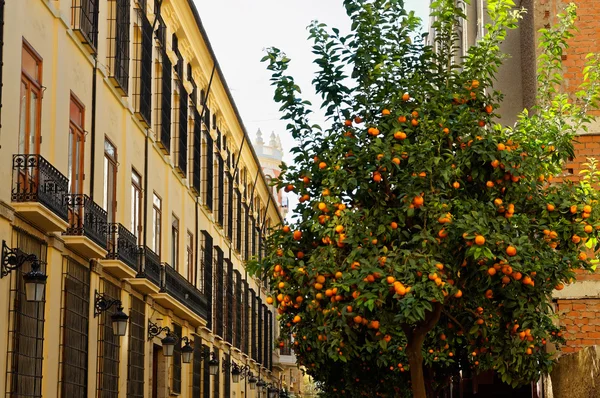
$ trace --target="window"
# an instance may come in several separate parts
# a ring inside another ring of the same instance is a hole
[[[155,130],[158,136],[158,143],[165,154],[169,154],[171,147],[171,128],[172,84],[172,65],[166,51],[166,38],[165,34],[166,28],[162,20],[159,16],[158,21],[158,29],[156,33],[156,37],[159,43],[158,56],[156,63],[156,108],[155,112],[156,116],[156,123]]]
[[[96,52],[98,36],[98,4],[99,0],[72,0],[71,21],[72,27],[76,34],[89,49],[92,53]]]
[[[37,154],[40,152],[41,136],[41,122],[42,94],[42,62],[41,58],[26,41],[24,41],[22,51],[22,66],[21,81],[20,104],[20,117],[19,130],[18,153],[23,154]]]
[[[141,245],[142,241],[142,225],[141,221],[142,215],[142,180],[140,175],[134,170],[132,170],[131,200],[131,230],[136,237],[139,245]]]
[[[127,398],[144,398],[144,377],[146,333],[145,330],[146,321],[145,316],[145,302],[131,294],[131,306],[129,314],[129,322],[128,333],[129,337],[128,350],[128,365]]]
[[[199,253],[201,253],[200,269],[198,270],[199,280],[200,282],[198,288],[201,292],[207,296],[207,300],[212,300],[212,295],[206,295],[206,291],[211,293],[212,281],[213,246],[213,239],[207,231],[202,231]],[[210,301],[208,307],[210,310]]]
[[[11,273],[9,325],[3,326],[9,329],[8,348],[6,388],[6,397],[27,397],[42,398],[42,377],[44,344],[45,302],[31,302],[26,300],[23,275],[31,270],[30,263],[26,262],[23,266]],[[13,247],[17,247],[26,253],[36,255],[41,261],[41,271],[46,272],[46,262],[47,246],[42,242],[20,230],[13,229]]]
[[[172,389],[172,393],[177,394],[181,394],[182,386],[182,374],[181,351],[181,345],[182,341],[180,340],[174,345],[172,367],[173,365]],[[174,334],[180,338],[182,337],[182,327],[177,324],[172,324]]]
[[[130,15],[130,0],[108,0],[108,53],[107,57],[108,59],[109,75],[114,84],[119,88],[122,94],[126,95],[128,91],[129,68]]]
[[[193,337],[193,365],[192,372],[192,398],[202,398],[203,394],[202,388],[203,386],[203,353],[204,349],[201,341],[201,337],[197,336]]]
[[[195,103],[191,106],[194,119],[193,122],[193,137],[192,160],[191,175],[192,173],[191,183],[192,181],[191,187],[198,196],[201,192],[201,165],[202,143],[201,133],[202,135],[200,116],[196,108]]]
[[[192,232],[188,231],[187,234],[187,272],[188,280],[192,285],[197,286],[197,279],[195,271],[194,260],[194,236]]]
[[[69,193],[74,194],[79,194],[83,193],[84,165],[85,140],[84,125],[84,108],[81,102],[71,93],[70,108],[69,139],[68,140],[68,170],[67,177],[69,180]]]
[[[138,118],[146,127],[150,127],[151,123],[152,110],[152,67],[153,45],[153,36],[152,25],[146,16],[146,8],[145,3],[140,4],[136,11],[136,22],[134,23],[133,50],[133,77],[132,81],[133,87],[133,108]]]
[[[99,398],[118,398],[119,394],[119,372],[120,350],[120,337],[115,335],[112,327],[111,316],[117,311],[117,307],[114,306],[99,315],[100,320],[98,326],[98,382],[97,386]],[[104,279],[103,286],[103,294],[106,298],[111,300],[120,299],[121,290],[115,285]]]
[[[215,247],[216,256],[214,257],[213,292],[213,333],[218,336],[224,337],[223,330],[223,314],[224,302],[223,298],[224,294],[224,255],[223,251],[220,247],[216,246]]]
[[[188,94],[183,84],[184,78],[183,74],[184,68],[184,60],[178,48],[178,41],[177,37],[174,33],[172,36],[172,48],[177,58],[177,62],[175,68],[177,80],[176,93],[173,104],[173,124],[174,138],[173,142],[175,159],[174,158],[175,168],[184,179],[187,175],[187,169],[188,123]]]
[[[172,230],[171,239],[171,265],[174,269],[179,270],[179,219],[173,214]]]
[[[85,398],[87,394],[88,368],[88,343],[90,284],[90,272],[88,268],[65,256],[63,271],[63,285],[64,293],[62,297],[62,305],[63,321],[62,326],[61,387],[61,397],[78,398]]]
[[[153,245],[152,249],[160,258],[161,254],[161,233],[162,211],[162,201],[160,197],[155,193],[153,195],[153,240],[152,238]]]
[[[116,216],[116,206],[117,208],[116,194],[117,158],[117,151],[115,146],[106,138],[105,141],[104,172],[104,210],[106,210],[108,214],[108,223],[114,223]]]
[[[203,173],[204,181],[203,185],[204,189],[204,193],[203,197],[205,206],[207,207],[209,211],[213,212],[213,196],[214,198],[213,189],[214,183],[213,179],[214,171],[215,167],[213,163],[214,155],[214,142],[209,132],[205,130],[206,143],[205,141],[203,156],[202,155],[203,163],[203,169],[206,171]]]

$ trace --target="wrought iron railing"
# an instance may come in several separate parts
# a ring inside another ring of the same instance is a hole
[[[145,246],[140,246],[139,267],[139,272],[137,276],[139,278],[145,278],[151,281],[158,287],[162,286],[162,267],[159,256],[152,250]]]
[[[107,259],[114,259],[122,261],[135,271],[138,271],[138,254],[137,238],[120,223],[109,223],[108,240],[108,250]]]
[[[92,49],[94,54],[96,52],[98,39],[98,0],[73,0],[71,11],[72,28],[80,37],[84,43]]]
[[[107,241],[106,237],[108,225],[107,220],[108,219],[107,212],[94,202],[91,198],[84,194],[70,194],[64,196],[68,207],[69,217],[69,226],[63,235],[81,235],[89,238],[104,249],[107,249]]]
[[[68,221],[68,213],[67,206],[64,200],[64,195],[68,193],[68,179],[45,159],[41,155],[33,154],[15,154],[13,157],[13,172],[12,191],[11,198],[12,202],[39,202],[48,208],[63,220]]]
[[[163,284],[161,291],[165,292],[177,299],[182,304],[201,317],[205,319],[207,318],[207,301],[203,294],[192,285],[187,280],[168,264],[163,264],[164,270],[164,277]]]

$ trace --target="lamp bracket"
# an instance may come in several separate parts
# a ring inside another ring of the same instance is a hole
[[[168,335],[174,337],[177,342],[180,338],[173,332],[171,330],[168,326],[161,327],[157,324],[156,324],[149,320],[148,323],[148,341],[150,341],[155,337],[164,332]],[[186,336],[181,339],[188,342],[189,340]]]
[[[26,262],[32,262],[32,270],[39,271],[40,267],[39,259],[36,255],[32,254],[27,254],[17,248],[9,248],[5,241],[3,239],[2,244],[2,257],[1,262],[0,279],[10,274],[10,272],[19,268]]]
[[[118,299],[111,299],[100,293],[96,289],[95,294],[95,304],[94,317],[98,316],[112,307],[116,305],[122,311],[122,301]]]

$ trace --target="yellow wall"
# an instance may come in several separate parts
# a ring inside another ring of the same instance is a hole
[[[213,336],[210,330],[192,325],[205,324],[205,320],[180,318],[172,309],[155,303],[153,294],[143,295],[128,280],[116,278],[101,267],[105,259],[91,260],[74,251],[59,232],[45,231],[30,223],[11,203],[12,157],[17,151],[22,39],[27,40],[43,59],[42,141],[40,154],[63,174],[67,174],[70,92],[74,93],[85,106],[85,128],[86,132],[84,193],[90,195],[93,187],[93,200],[102,207],[104,177],[103,173],[104,137],[108,137],[118,149],[117,200],[118,204],[116,220],[129,229],[131,224],[131,171],[134,167],[149,183],[143,199],[148,201],[147,246],[151,247],[152,231],[152,192],[162,196],[162,250],[161,261],[170,262],[172,212],[176,214],[180,223],[179,245],[180,271],[185,277],[186,239],[188,229],[198,236],[203,229],[209,231],[214,240],[214,245],[222,248],[227,256],[231,244],[211,213],[203,206],[199,206],[199,226],[195,228],[196,197],[189,188],[191,181],[181,178],[173,168],[174,158],[163,154],[154,141],[157,132],[144,129],[134,113],[132,97],[122,97],[108,77],[107,56],[108,1],[99,1],[99,23],[95,157],[95,167],[92,172],[92,83],[95,58],[71,29],[71,6],[76,0],[8,0],[5,7],[3,85],[0,139],[0,219],[0,238],[11,244],[12,227],[18,226],[48,242],[48,279],[46,291],[43,374],[43,397],[59,397],[61,325],[63,262],[65,256],[75,258],[83,265],[93,264],[90,285],[90,311],[93,311],[93,294],[105,278],[119,284],[124,308],[128,311],[130,293],[146,301],[146,317],[167,326],[174,322],[183,326],[183,336],[190,336],[194,333],[220,347],[221,353],[231,350],[233,359],[239,363],[246,363],[247,357]],[[193,15],[188,0],[164,0],[161,12],[166,24],[168,42],[175,31],[186,63],[191,63],[198,89],[206,89],[215,59]],[[217,112],[218,127],[228,136],[230,151],[241,157],[240,170],[246,168],[250,185],[260,168],[248,138],[241,154],[237,153],[246,133],[218,68],[213,81],[208,102],[211,112]],[[6,354],[9,340],[10,277],[0,279],[0,339],[0,374],[5,375],[10,365]],[[90,312],[88,364],[88,397],[96,395],[97,320]],[[265,209],[270,193],[261,172],[255,193],[273,226],[281,221],[280,215],[272,200],[269,208]],[[121,337],[119,397],[125,397],[127,385],[127,337]],[[181,397],[191,397],[192,365],[183,364],[183,385]],[[151,381],[152,343],[146,345],[146,396],[150,396]],[[147,134],[151,138],[148,174],[144,175],[144,148]],[[237,251],[232,250],[234,267],[244,275],[244,262]],[[243,382],[238,385],[232,384],[232,396],[242,397]],[[135,0],[131,0],[131,25],[130,44],[132,43]],[[0,393],[7,391],[9,379],[0,376]],[[130,91],[132,91],[133,62],[130,61]],[[154,1],[148,0],[150,21]],[[250,280],[250,287],[260,290],[255,281]],[[258,371],[257,364],[249,360],[256,375]],[[172,375],[165,373],[165,381]]]

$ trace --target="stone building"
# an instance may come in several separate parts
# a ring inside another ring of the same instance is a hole
[[[255,149],[268,183],[274,178],[278,178],[281,173],[281,164],[283,160],[283,150],[279,136],[272,132],[269,138],[269,142],[266,146],[262,135],[262,131],[258,129],[253,145]],[[277,190],[277,187],[272,187],[273,196],[277,199],[277,205],[284,219],[288,212],[288,201],[282,190]]]
[[[3,243],[0,285],[0,367],[0,392],[8,397],[241,397],[253,397],[279,386],[278,353],[272,351],[277,330],[274,308],[265,305],[266,284],[247,275],[246,261],[262,254],[261,243],[267,230],[282,219],[206,33],[193,0],[0,0],[0,182],[0,239]]]

